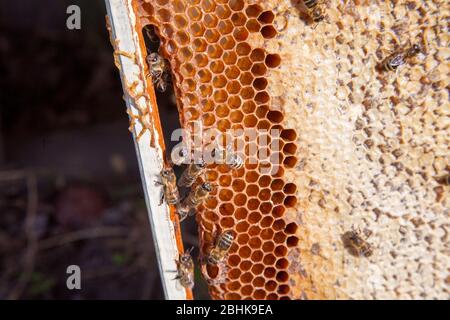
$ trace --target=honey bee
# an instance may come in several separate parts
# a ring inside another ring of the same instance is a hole
[[[415,56],[422,51],[419,45],[415,44],[411,46],[406,50],[401,50],[396,52],[392,54],[388,57],[382,62],[382,69],[387,72],[391,71],[395,71],[399,67],[407,62],[407,60]]]
[[[160,206],[164,200],[170,205],[177,204],[180,200],[179,192],[176,183],[176,177],[174,172],[172,168],[166,168],[161,171],[160,175],[161,181],[155,181],[155,185],[162,185],[163,189],[161,193]]]
[[[208,182],[204,182],[192,190],[182,201],[177,207],[178,214],[180,215],[180,222],[184,220],[188,216],[192,209],[194,209],[204,201],[212,190],[212,185]]]
[[[168,61],[156,52],[153,52],[148,55],[146,59],[150,69],[150,73],[148,74],[152,77],[152,81],[156,87],[159,92],[165,92],[170,81],[170,73]]]
[[[304,0],[305,7],[307,8],[307,12],[311,19],[316,23],[317,23],[325,19],[326,14],[325,13],[325,7],[321,0]]]
[[[194,288],[194,263],[191,254],[193,247],[192,247],[183,254],[180,254],[177,262],[176,260],[177,268],[177,276],[173,280],[179,280],[181,285],[185,288],[190,289]]]
[[[183,173],[178,183],[179,186],[183,186],[188,187],[192,186],[199,176],[203,174],[205,170],[206,166],[206,162],[202,159],[199,163],[195,163],[195,162],[188,165],[188,166]]]
[[[362,231],[353,229],[351,231],[347,231],[342,235],[342,239],[344,246],[353,256],[360,257],[361,255],[365,257],[370,257],[373,253],[372,246],[366,241],[369,236],[366,236],[366,239],[363,240],[361,232]]]
[[[233,233],[231,230],[227,230],[220,234],[217,238],[216,242],[214,246],[209,253],[207,259],[207,263],[210,264],[217,264],[224,260],[230,249],[232,245],[234,238]]]

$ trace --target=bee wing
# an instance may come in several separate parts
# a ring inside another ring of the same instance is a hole
[[[405,63],[404,56],[401,54],[396,56],[391,59],[390,64],[391,66],[395,66],[397,67]]]

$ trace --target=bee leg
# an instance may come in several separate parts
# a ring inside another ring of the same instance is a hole
[[[164,203],[165,195],[164,191],[162,191],[161,194],[159,206],[160,206]]]

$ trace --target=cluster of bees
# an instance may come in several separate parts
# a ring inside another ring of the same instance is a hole
[[[160,176],[160,181],[154,182],[162,187],[160,206],[165,200],[168,205],[174,205],[179,216],[180,222],[189,216],[194,214],[196,208],[205,201],[213,189],[213,185],[204,178],[207,166],[205,161],[203,159],[189,164],[182,174],[178,182],[174,171],[172,167],[167,167],[162,170]],[[225,270],[224,261],[233,243],[234,239],[233,231],[229,230],[225,230],[217,235],[214,242],[206,256],[200,259],[202,264],[217,265],[220,270]],[[184,253],[179,255],[178,261],[176,261],[177,267],[177,275],[175,279],[179,280],[183,287],[191,289],[194,285],[194,262],[191,254],[193,247]],[[227,149],[225,153],[224,162],[232,169],[238,169],[242,167],[244,163],[243,158]],[[186,196],[182,198],[180,196],[179,188],[191,188]],[[224,277],[221,278],[218,282],[223,281]],[[225,273],[221,272],[221,276]]]

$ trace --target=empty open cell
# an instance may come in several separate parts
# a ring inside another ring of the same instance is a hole
[[[233,32],[233,35],[236,41],[244,41],[248,38],[249,34],[245,27],[237,27],[239,28],[235,28]]]
[[[231,11],[229,7],[226,5],[221,5],[217,6],[215,11],[217,16],[221,19],[226,19],[231,16]]]
[[[265,104],[269,102],[270,98],[269,94],[265,91],[261,91],[256,94],[255,99],[256,102],[261,105],[261,104]]]
[[[234,28],[233,24],[229,21],[227,20],[225,21],[220,21],[217,27],[218,32],[223,35],[231,34]]]
[[[212,72],[216,74],[219,74],[223,72],[225,68],[225,66],[223,62],[219,60],[215,60],[211,62],[209,67]]]
[[[282,204],[285,198],[285,196],[283,192],[274,192],[271,198],[274,205]]]
[[[265,62],[267,66],[267,67],[272,68],[278,67],[281,63],[281,57],[277,54],[268,54],[266,58],[265,57]]]
[[[250,257],[253,262],[258,262],[262,261],[264,255],[263,251],[259,250],[257,250],[252,253],[251,257]]]
[[[236,47],[236,53],[240,56],[246,56],[250,54],[251,50],[251,46],[248,44],[244,42],[240,43],[238,43]]]
[[[252,67],[252,63],[249,57],[242,57],[238,59],[237,66],[243,71],[251,70],[249,69]]]
[[[280,294],[286,295],[287,294],[290,292],[290,289],[288,285],[279,285],[277,292]],[[289,300],[291,299],[287,296],[284,296],[279,299],[282,300],[280,299],[284,300]]]
[[[263,188],[269,186],[271,183],[271,177],[266,175],[263,175],[259,177],[258,181],[258,185]]]
[[[183,46],[188,44],[190,40],[189,36],[183,31],[178,31],[175,35],[175,39],[176,43],[180,46]]]
[[[258,199],[252,198],[253,199],[249,199],[247,203],[247,206],[249,210],[257,210],[258,206],[259,208],[260,202]]]
[[[285,154],[294,155],[295,155],[297,151],[297,147],[295,143],[288,143],[283,146],[283,151]]]
[[[221,38],[219,42],[220,46],[225,50],[230,50],[234,48],[236,44],[236,43],[233,37],[228,35]],[[233,54],[236,58],[230,59],[229,56],[230,61],[236,61],[237,57],[236,53],[232,52]],[[224,60],[226,56],[227,58],[227,55],[224,55]]]
[[[275,28],[271,25],[267,25],[263,27],[262,26],[261,32],[262,36],[267,39],[269,39],[274,38],[277,34],[277,32]]]
[[[265,289],[269,292],[274,291],[276,290],[278,286],[276,282],[272,280],[270,280],[266,282],[264,288],[265,286]]]
[[[218,203],[216,199],[214,198],[210,198],[212,199],[208,199],[205,203],[205,207],[209,209],[215,209],[217,207]]]
[[[202,0],[201,3],[201,8],[202,8],[204,12],[212,12],[216,9],[216,5],[215,1],[211,0]]]
[[[237,12],[235,13],[233,13],[231,17],[231,22],[232,22],[234,26],[243,26],[246,22],[247,21],[246,17],[243,13]]]
[[[258,212],[256,211],[251,213],[250,212],[249,219],[248,217],[250,223],[257,223],[262,219],[262,215]]]
[[[242,246],[238,251],[238,253],[240,257],[245,259],[250,257],[251,253],[251,248],[249,246],[245,245],[246,246]]]
[[[272,228],[276,231],[284,230],[284,229],[286,225],[285,221],[283,219],[279,218],[280,219],[275,220],[272,226]]]
[[[226,104],[221,104],[223,105],[218,105],[215,110],[217,116],[221,118],[227,117],[229,115],[230,111],[230,110]],[[215,80],[217,81],[216,77]]]
[[[276,244],[280,244],[285,242],[287,237],[284,233],[283,231],[280,231],[276,232],[273,238],[273,239]]]
[[[226,85],[227,81],[226,77],[222,75],[218,75],[213,78],[213,85],[217,88],[222,88]],[[224,107],[228,110],[229,110],[226,106]]]
[[[228,66],[225,70],[225,75],[226,75],[228,79],[236,79],[238,78],[240,74],[240,70],[235,66],[234,65],[232,66]]]
[[[242,221],[237,223],[235,228],[236,232],[241,233],[246,232],[248,230],[249,226],[248,222],[244,221]]]
[[[234,219],[231,217],[224,217],[220,220],[220,224],[223,229],[228,229],[233,227],[234,225]]]
[[[251,19],[247,21],[246,26],[247,30],[250,32],[259,32],[261,27],[260,23],[255,19]]]
[[[231,269],[228,273],[228,277],[232,280],[235,280],[239,278],[241,274],[241,273],[240,269],[236,268]]]
[[[294,247],[298,245],[299,240],[296,236],[292,236],[287,238],[286,243],[289,247]]]
[[[227,94],[226,90],[216,90],[213,95],[213,98],[216,103],[223,103],[227,101],[228,97],[228,92]]]
[[[261,231],[260,227],[256,225],[253,225],[249,228],[248,232],[251,238],[252,237],[257,236],[259,235]]]
[[[274,21],[275,17],[274,13],[272,11],[268,10],[261,13],[258,17],[258,21],[259,21],[263,24],[270,24]]]
[[[295,131],[296,130],[290,129],[285,129],[281,131],[281,138],[287,142],[294,141],[297,139],[297,135]]]
[[[255,127],[257,125],[258,119],[253,115],[247,115],[244,119],[244,125],[247,127]]]
[[[253,286],[249,285],[248,285],[241,287],[241,294],[244,296],[251,296],[252,294],[254,289]]]
[[[233,192],[231,190],[225,189],[223,189],[219,191],[219,199],[222,201],[229,201],[231,200],[233,196]]]
[[[252,282],[253,287],[264,287],[265,281],[266,280],[262,277],[261,276],[254,278]]]
[[[201,20],[202,16],[202,12],[201,11],[198,7],[192,6],[187,9],[187,13],[191,21],[197,21]]]
[[[204,36],[207,42],[211,44],[216,44],[220,37],[220,33],[217,31],[213,29],[207,29],[204,34]]]
[[[276,276],[276,280],[279,282],[287,282],[289,278],[289,276],[287,272],[285,271],[279,271]]]
[[[197,78],[198,78],[200,82],[205,83],[210,82],[212,78],[212,74],[207,70],[205,69],[201,69],[198,71]]]
[[[252,262],[248,260],[244,260],[246,261],[241,261],[240,265],[239,266],[240,270],[242,271],[246,271],[250,270],[251,266],[252,266]]]
[[[239,108],[241,106],[242,102],[241,98],[239,96],[235,95],[234,96],[230,96],[227,101],[230,108]]]
[[[181,15],[175,15],[174,20],[175,26],[179,29],[185,29],[188,25],[188,21]]]
[[[240,294],[231,292],[230,293],[226,293],[225,295],[225,299],[230,300],[237,300],[241,299],[241,298]]]
[[[221,205],[220,203],[219,210],[220,214],[227,216],[229,216],[233,214],[234,212],[234,208],[232,204],[228,203],[222,203]]]
[[[214,110],[214,105],[213,101],[209,100],[202,100],[201,103],[203,112],[208,112]],[[207,97],[209,95],[208,92],[211,92],[212,95],[212,88],[209,86],[200,86],[200,91],[202,94],[202,96],[206,96]]]
[[[215,59],[219,58],[221,57],[223,53],[223,49],[218,45],[216,45],[210,44],[207,48],[207,53],[210,58]],[[205,33],[208,33],[209,29],[208,31]]]
[[[241,90],[240,94],[242,98],[242,99],[246,100],[251,99],[255,96],[255,92],[253,88],[251,87],[243,87]]]
[[[265,277],[271,279],[269,278],[274,278],[276,275],[276,269],[275,269],[272,267],[267,267],[266,269],[265,267],[264,275]]]
[[[252,101],[248,100],[250,101],[245,101],[243,105],[242,106],[242,111],[247,114],[253,113],[254,112],[256,108],[256,104]]]
[[[167,24],[163,24],[163,26],[161,28],[161,32],[162,36],[164,36],[168,38],[172,38],[174,33],[174,29],[173,28],[170,24],[166,23]]]
[[[261,232],[261,239],[264,240],[271,240],[273,238],[274,232],[271,228],[264,228]],[[264,251],[266,251],[265,249]]]
[[[196,54],[194,59],[195,63],[198,67],[205,67],[208,63],[208,58],[205,54],[199,53],[201,54]],[[200,78],[200,81],[204,83],[208,82],[210,81],[211,73],[207,72],[207,73],[202,71],[201,75],[199,72],[199,77],[203,77],[205,78]]]
[[[258,300],[262,300],[266,297],[266,293],[265,291],[261,289],[258,289],[254,291],[253,295],[253,299]]]
[[[287,269],[289,266],[289,261],[285,258],[281,258],[277,260],[276,265],[275,263],[276,268],[281,269]]]
[[[249,242],[249,246],[253,249],[259,249],[261,247],[262,243],[262,242],[259,237],[252,237]]]
[[[190,30],[193,36],[199,37],[204,35],[205,29],[205,28],[202,23],[196,22],[195,22],[190,25]]]
[[[234,267],[238,266],[241,260],[240,256],[237,254],[231,254],[228,258],[228,263],[230,266],[234,266]]]
[[[274,253],[277,257],[281,257],[286,256],[287,252],[287,250],[288,250],[286,246],[282,245],[279,245],[275,248]]]
[[[236,11],[241,11],[244,7],[245,3],[244,0],[229,0],[228,4],[231,10]]]
[[[202,121],[205,126],[210,126],[214,124],[216,120],[216,119],[213,113],[205,113],[202,117]]]
[[[236,64],[237,58],[238,58],[235,52],[231,51],[228,51],[223,54],[223,58],[222,58],[225,64],[229,65],[233,65]]]
[[[263,63],[256,63],[252,66],[251,70],[252,74],[253,74],[258,77],[259,76],[264,76],[266,74],[267,70],[267,68],[265,64]]]
[[[265,252],[271,252],[274,250],[275,246],[274,242],[271,240],[273,236],[273,232],[270,239],[270,240],[264,242],[262,246],[262,250]],[[265,257],[265,261],[263,262],[271,261],[273,262],[268,264],[272,264],[275,260],[275,259],[272,260],[271,256],[270,255]]]
[[[249,238],[248,234],[244,233],[242,233],[238,235],[237,239],[237,243],[240,245],[244,245],[248,243],[249,239]]]
[[[170,11],[166,9],[161,9],[157,11],[157,13],[156,17],[162,22],[163,22],[167,23],[171,21],[172,15]]]
[[[265,202],[261,202],[261,203],[259,207],[259,211],[263,214],[268,214],[272,211],[273,205],[271,201],[267,201]]]
[[[295,206],[297,203],[297,198],[294,196],[287,196],[284,201],[284,205],[289,208],[295,207]]]
[[[247,7],[245,11],[247,16],[250,17],[258,17],[263,10],[261,6],[257,4],[252,4]]]
[[[266,89],[268,82],[266,78],[262,77],[258,78],[256,78],[253,82],[253,87],[258,91],[260,91]]]
[[[248,210],[244,207],[239,207],[241,208],[236,208],[235,213],[235,218],[238,220],[242,220],[246,218],[248,214]],[[239,194],[235,196],[235,200],[237,196],[244,196],[246,200],[246,198],[245,194]]]
[[[240,289],[241,285],[239,281],[231,281],[227,283],[227,288],[231,291],[238,291]]]
[[[288,168],[294,168],[297,163],[297,157],[293,156],[289,156],[287,157],[283,160],[283,164]]]
[[[235,179],[232,183],[232,187],[235,192],[242,192],[245,188],[245,181],[241,179]]]

